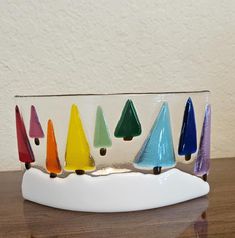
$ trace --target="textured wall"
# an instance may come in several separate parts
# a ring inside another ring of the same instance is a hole
[[[17,161],[14,120],[14,94],[86,93],[107,92],[165,91],[210,89],[212,93],[213,115],[213,136],[212,157],[230,157],[235,156],[234,136],[235,130],[235,1],[227,0],[189,0],[163,1],[153,0],[147,1],[117,0],[51,1],[13,1],[0,1],[0,4],[0,135],[0,169],[16,169],[20,167]]]

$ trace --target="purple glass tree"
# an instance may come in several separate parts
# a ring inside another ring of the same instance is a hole
[[[201,135],[199,148],[197,156],[194,167],[194,171],[195,175],[200,176],[202,176],[203,180],[206,181],[207,181],[207,177],[210,165],[210,147],[211,127],[211,107],[212,106],[208,105],[206,107],[205,113],[202,130]]]
[[[30,123],[29,136],[34,139],[35,144],[38,145],[40,144],[39,138],[43,138],[44,137],[44,133],[41,126],[36,110],[34,106],[32,105],[31,104],[31,108]]]

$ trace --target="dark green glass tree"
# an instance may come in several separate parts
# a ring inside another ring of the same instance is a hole
[[[139,136],[140,135],[142,131],[140,122],[137,115],[134,105],[132,101],[133,100],[128,99],[124,107],[120,118],[115,129],[114,136],[118,138],[122,138],[126,141],[129,141],[133,139],[133,137]]]

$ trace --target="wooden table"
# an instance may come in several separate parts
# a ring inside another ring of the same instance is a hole
[[[4,172],[0,173],[0,237],[83,237],[147,237],[145,238],[158,237],[162,238],[169,237],[216,237],[231,238],[235,236],[235,159],[220,159],[212,161],[212,168],[209,177],[209,182],[211,186],[211,190],[208,197],[204,197],[176,205],[152,210],[136,212],[108,214],[101,214],[64,211],[43,206],[22,200],[20,188],[22,172]]]

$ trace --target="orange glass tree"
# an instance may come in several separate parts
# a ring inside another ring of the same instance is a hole
[[[57,145],[55,136],[53,124],[51,120],[48,120],[47,129],[47,145],[46,164],[46,168],[49,173],[51,178],[55,178],[57,175],[57,174],[61,173],[61,167],[58,155]]]

